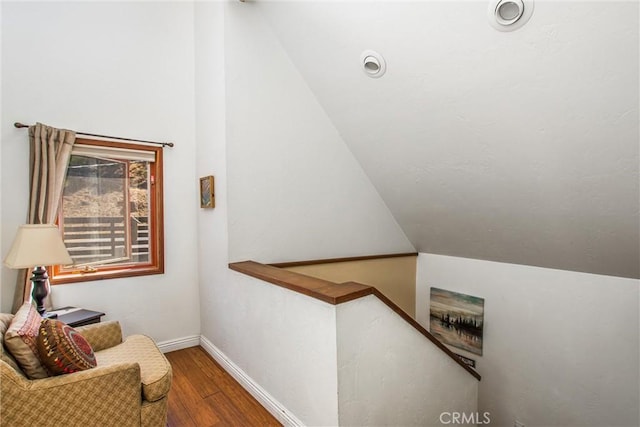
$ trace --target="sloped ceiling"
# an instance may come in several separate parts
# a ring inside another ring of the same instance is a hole
[[[635,278],[640,276],[639,196],[639,3],[537,1],[531,21],[515,32],[498,32],[487,23],[488,1],[407,2],[276,2],[245,3],[247,7],[259,7],[292,60],[414,246],[424,252]],[[387,61],[387,74],[379,79],[369,79],[360,68],[360,54],[368,48],[380,52]]]

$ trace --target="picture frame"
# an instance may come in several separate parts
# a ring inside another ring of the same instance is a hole
[[[457,292],[431,287],[430,296],[430,320],[429,325],[431,334],[447,345],[481,356],[483,352],[484,308],[484,298],[463,294]]]
[[[215,206],[214,178],[214,176],[207,176],[200,178],[200,208],[214,208]]]

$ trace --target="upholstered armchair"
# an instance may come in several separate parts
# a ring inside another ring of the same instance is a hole
[[[172,371],[168,361],[149,337],[141,335],[132,335],[123,341],[119,323],[114,321],[74,328],[89,342],[94,351],[97,367],[73,373],[33,380],[28,378],[5,347],[3,338],[13,315],[0,313],[0,337],[3,341],[0,347],[0,423],[4,426],[28,426],[39,425],[62,426],[89,426],[120,427],[131,426],[158,427],[166,425],[168,393],[171,385]]]

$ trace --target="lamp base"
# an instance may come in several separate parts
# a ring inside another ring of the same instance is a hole
[[[33,284],[32,297],[36,304],[36,309],[42,318],[50,318],[57,317],[56,313],[50,316],[47,312],[43,302],[49,293],[49,287],[47,271],[43,266],[38,266],[33,269],[31,280]]]

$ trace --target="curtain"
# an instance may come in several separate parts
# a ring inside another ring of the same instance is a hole
[[[59,203],[61,199],[68,165],[72,148],[76,138],[75,132],[67,130],[58,129],[38,123],[29,127],[30,154],[29,167],[30,172],[29,179],[30,192],[27,224],[54,224],[58,214]],[[29,279],[31,272],[27,269],[19,270],[13,304],[14,314],[20,306],[30,298],[31,283]]]

